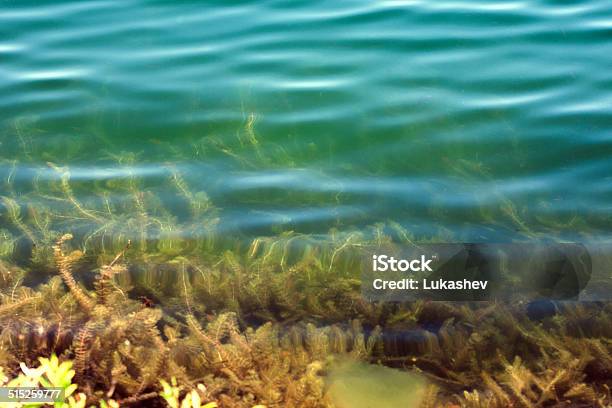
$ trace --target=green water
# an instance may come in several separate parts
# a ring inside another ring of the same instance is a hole
[[[331,230],[364,230],[379,223],[396,222],[417,237],[441,236],[448,240],[497,241],[516,239],[609,239],[612,228],[612,78],[612,5],[606,0],[572,1],[262,1],[258,2],[82,1],[22,1],[0,2],[0,192],[20,206],[22,220],[32,202],[43,202],[57,213],[74,214],[76,219],[55,218],[50,228],[57,232],[98,227],[67,198],[59,198],[61,173],[47,163],[69,170],[73,198],[91,213],[120,212],[132,182],[137,182],[146,206],[154,199],[163,204],[165,216],[181,226],[190,210],[172,175],[177,173],[205,208],[217,234],[250,238],[292,231],[325,236]],[[189,228],[178,227],[171,233],[186,236],[210,233],[196,219]],[[0,227],[21,234],[9,220],[7,202],[0,207]],[[121,233],[139,235],[133,227]]]

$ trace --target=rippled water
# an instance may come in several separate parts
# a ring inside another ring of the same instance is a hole
[[[418,237],[442,236],[454,240],[478,241],[529,238],[608,239],[612,230],[612,4],[608,1],[333,1],[185,2],[131,1],[5,1],[0,4],[0,193],[24,207],[46,194],[37,195],[38,182],[51,182],[47,190],[57,194],[62,173],[52,166],[69,170],[73,198],[94,209],[123,200],[121,188],[109,196],[113,183],[136,178],[140,189],[161,200],[178,220],[186,210],[178,190],[170,185],[177,171],[191,191],[206,194],[218,218],[216,226],[222,233],[252,236],[273,234],[288,230],[319,234],[396,221]],[[50,200],[55,206],[70,206],[70,199]]]

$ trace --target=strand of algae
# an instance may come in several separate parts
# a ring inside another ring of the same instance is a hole
[[[19,204],[13,199],[8,197],[2,196],[0,199],[7,210],[7,213],[10,220],[30,241],[35,244],[39,244],[39,241],[34,233],[23,221],[21,215],[21,210]]]
[[[84,256],[81,251],[76,250],[67,255],[63,253],[62,245],[74,237],[70,234],[63,234],[53,247],[55,257],[59,273],[64,282],[80,305],[85,311],[89,312],[93,309],[94,305],[93,301],[85,293],[80,287],[72,275],[71,269],[74,263]]]
[[[92,212],[84,208],[80,202],[76,198],[73,192],[69,182],[70,178],[70,171],[66,168],[61,168],[50,162],[46,164],[60,175],[61,187],[64,194],[67,200],[73,205],[76,210],[86,217],[98,223],[102,223],[104,222],[101,218],[97,216]]]

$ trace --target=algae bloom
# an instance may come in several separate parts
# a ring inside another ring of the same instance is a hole
[[[410,408],[419,406],[424,396],[426,384],[423,378],[415,374],[386,367],[357,362],[344,362],[331,369],[329,377],[329,394],[335,406],[339,408],[364,408],[387,407],[401,407]]]

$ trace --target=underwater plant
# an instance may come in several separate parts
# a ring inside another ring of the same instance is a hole
[[[108,154],[125,171],[123,176],[93,181],[76,180],[68,167],[52,164],[37,170],[30,189],[15,184],[16,163],[9,164],[0,200],[0,363],[5,381],[18,375],[21,366],[45,363],[54,374],[43,381],[67,387],[69,406],[120,406],[291,407],[330,407],[339,404],[328,391],[337,360],[369,364],[412,373],[426,380],[421,406],[478,407],[609,406],[612,368],[612,307],[607,303],[558,303],[549,315],[533,318],[520,298],[512,302],[416,302],[393,303],[369,302],[361,296],[360,258],[368,247],[391,249],[398,245],[442,241],[444,237],[418,237],[393,220],[363,228],[332,228],[322,237],[289,230],[259,237],[228,236],[216,230],[222,213],[203,190],[193,187],[181,168],[165,165],[159,184],[176,192],[177,202],[168,200],[134,171],[136,159],[132,153]],[[249,116],[237,142],[212,138],[196,143],[196,152],[213,149],[231,157],[243,166],[276,165],[254,133],[255,116]],[[526,237],[538,235],[523,218],[523,210],[501,195],[503,217]],[[484,167],[463,162],[454,164],[454,171],[465,178],[487,176]],[[481,215],[495,221],[494,213]]]
[[[559,303],[553,316],[534,319],[525,312],[525,305],[484,302],[463,303],[417,302],[380,304],[361,301],[356,278],[350,274],[351,259],[345,248],[362,245],[356,235],[337,240],[336,247],[304,249],[300,257],[290,247],[308,248],[309,238],[291,234],[281,239],[255,242],[244,256],[226,251],[216,261],[185,256],[161,263],[154,258],[130,257],[131,243],[98,267],[80,250],[69,248],[74,237],[65,233],[53,246],[57,275],[33,289],[23,284],[24,269],[4,261],[2,265],[7,283],[0,292],[0,354],[6,374],[18,368],[20,362],[32,363],[42,356],[56,354],[73,361],[74,378],[79,386],[74,402],[85,401],[89,404],[110,404],[109,398],[122,405],[148,404],[176,394],[172,384],[157,381],[162,373],[183,385],[176,400],[180,405],[195,389],[201,399],[225,407],[330,406],[326,376],[336,356],[418,372],[430,382],[427,401],[471,407],[484,406],[537,406],[568,403],[604,407],[610,403],[611,341],[610,304]],[[97,271],[94,280],[88,284],[75,278],[75,271],[90,267]],[[138,296],[141,286],[160,303],[144,303]],[[380,235],[379,242],[389,242]]]
[[[66,361],[60,362],[56,355],[52,354],[50,358],[39,357],[40,365],[36,368],[29,368],[23,363],[20,365],[21,371],[15,378],[9,380],[3,373],[3,369],[0,366],[0,386],[7,387],[31,387],[58,388],[62,390],[61,396],[63,401],[58,398],[52,405],[56,408],[85,408],[87,401],[86,395],[82,393],[75,394],[78,386],[72,382],[75,372],[72,368],[73,364],[71,361]],[[8,408],[33,407],[37,407],[43,405],[40,403],[31,403],[11,402],[9,403],[0,403],[4,407]],[[114,400],[101,401],[100,408],[114,408],[119,406]]]
[[[192,390],[185,395],[181,401],[180,398],[180,388],[177,383],[176,378],[172,377],[170,384],[164,380],[159,380],[162,387],[160,394],[167,404],[169,408],[216,408],[219,406],[214,402],[210,402],[203,405],[202,404],[200,395],[197,390]],[[198,384],[198,390],[205,393],[205,388],[202,384]]]

